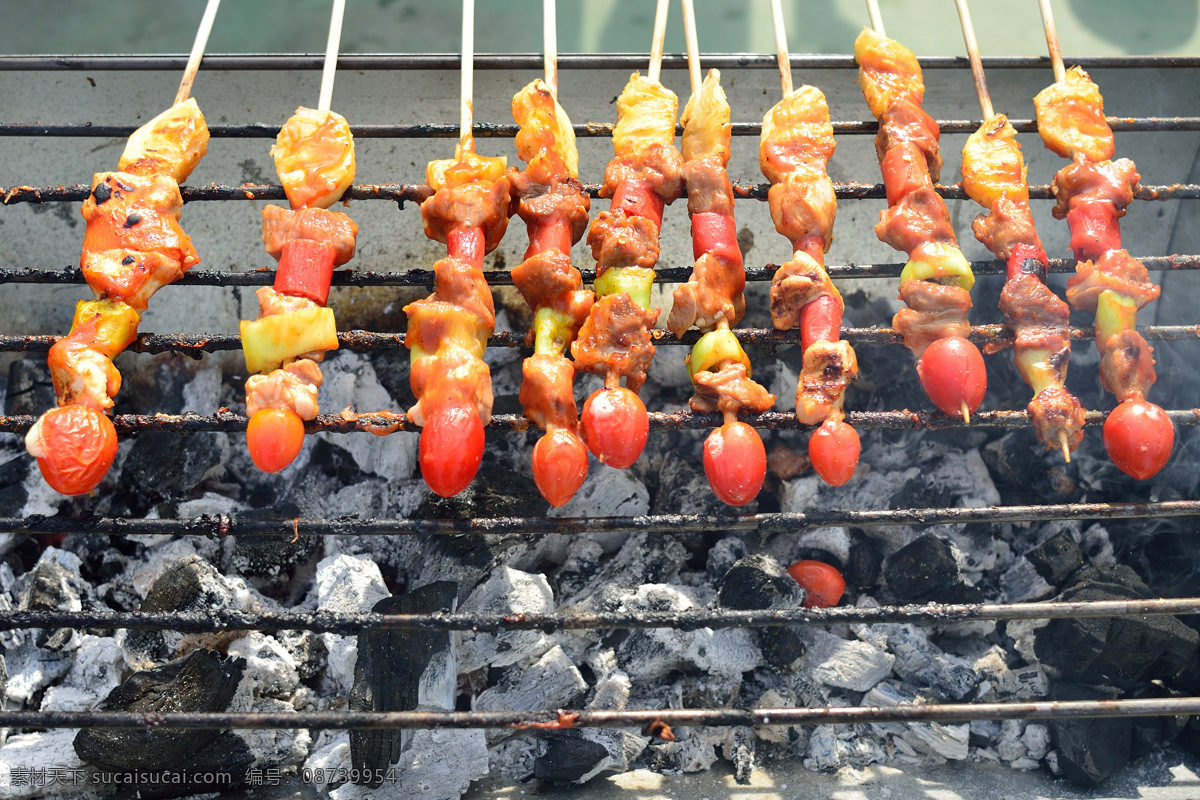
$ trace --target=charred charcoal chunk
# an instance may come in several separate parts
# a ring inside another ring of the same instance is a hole
[[[223,578],[214,567],[197,554],[178,560],[164,571],[151,585],[138,610],[145,612],[166,611],[179,612],[210,612],[215,609],[236,607],[236,599]],[[168,658],[173,650],[164,631],[150,630],[130,630],[124,645],[131,655],[148,663]],[[179,634],[170,634],[177,638]]]
[[[100,710],[148,713],[201,712],[221,712],[227,710],[244,670],[244,659],[224,659],[214,650],[197,650],[184,658],[152,670],[137,672],[113,690],[99,706]],[[117,771],[177,769],[220,737],[220,731],[198,729],[146,730],[141,729],[85,728],[74,739],[74,748],[80,759],[99,768]]]
[[[860,591],[871,591],[879,579],[883,558],[878,545],[874,540],[859,529],[851,529],[851,544],[843,575],[848,585]]]
[[[7,392],[5,396],[5,414],[10,415],[38,415],[57,404],[55,392],[46,359],[18,359],[9,366]]]
[[[719,607],[740,610],[800,608],[803,604],[806,593],[773,556],[756,554],[745,557],[734,564],[723,578],[718,592],[717,603]],[[769,627],[757,630],[764,658],[771,667],[784,671],[793,671],[801,666],[808,647],[794,629],[781,627]]]
[[[32,462],[23,455],[18,455],[0,464],[0,516],[20,516],[21,510],[25,505],[28,498],[28,492],[24,486],[24,482],[29,472]]]
[[[203,437],[178,435],[166,432],[145,432],[135,439],[122,472],[123,483],[128,489],[127,498],[134,513],[145,514],[156,503],[175,498],[186,497],[203,479],[206,474],[220,463],[221,452]]]
[[[426,674],[437,655],[450,649],[450,636],[444,631],[383,629],[362,631],[358,636],[358,656],[349,703],[351,711],[406,711],[416,709],[421,700],[428,704],[432,698],[422,697],[437,681],[448,680],[453,685],[456,675],[436,676]],[[407,731],[365,731],[351,730],[350,735],[352,768],[369,778],[363,785],[377,789],[390,765],[396,763],[407,740]],[[454,582],[442,581],[424,586],[402,595],[385,598],[372,607],[373,613],[392,614],[424,613],[453,610],[458,588]]]
[[[966,583],[951,542],[934,534],[927,534],[906,545],[885,560],[883,567],[887,586],[901,603],[974,603],[982,601],[982,591]]]
[[[542,737],[538,755],[534,764],[534,777],[539,780],[561,783],[569,783],[577,781],[592,771],[595,766],[609,756],[609,750],[603,745],[585,738],[576,731],[565,731]]]
[[[457,519],[464,520],[482,518],[544,516],[550,506],[541,496],[532,480],[499,465],[486,461],[481,465],[478,477],[462,492],[451,498],[440,497],[431,492],[411,516],[416,519]]]
[[[1101,783],[1129,762],[1132,749],[1132,719],[1127,717],[1088,719],[1056,719],[1049,722],[1053,743],[1059,754],[1059,763],[1066,777],[1077,784],[1091,786]],[[1066,681],[1057,681],[1051,684],[1050,698],[1055,701],[1107,700],[1113,697]]]
[[[1065,530],[1060,532],[1026,554],[1025,558],[1031,563],[1039,575],[1051,585],[1058,586],[1062,584],[1077,570],[1083,565],[1083,554],[1071,534]]]

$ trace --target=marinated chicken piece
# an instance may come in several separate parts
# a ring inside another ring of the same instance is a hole
[[[1049,449],[1060,445],[1060,432],[1065,434],[1068,450],[1075,451],[1083,440],[1086,415],[1078,399],[1062,386],[1045,388],[1028,404],[1027,409],[1033,422],[1038,439]]]
[[[1110,204],[1118,219],[1124,215],[1138,188],[1140,176],[1133,162],[1128,159],[1095,163],[1077,161],[1059,170],[1051,184],[1057,201],[1052,213],[1056,219],[1064,219],[1071,210],[1085,203],[1099,203]]]
[[[796,417],[802,424],[817,425],[828,419],[835,409],[841,407],[845,390],[858,376],[856,355],[850,344],[843,339],[835,342],[823,341],[815,342],[805,350],[796,397]]]
[[[796,89],[778,103],[764,116],[760,139],[760,169],[772,184],[779,183],[803,166],[808,167],[804,174],[823,175],[836,147],[826,99],[819,89],[807,85]]]
[[[300,107],[282,128],[270,152],[291,206],[298,209],[307,207],[328,208],[340,200],[353,181],[356,169],[353,138],[349,125],[345,118],[331,111],[321,111]]]
[[[644,382],[655,351],[650,329],[657,321],[659,310],[643,308],[623,292],[598,299],[571,346],[571,350],[577,369],[603,376],[607,386],[616,386],[621,377],[626,377],[626,387],[636,393]]]
[[[141,176],[120,172],[96,173],[93,179],[92,192],[82,206],[82,214],[87,223],[82,250],[84,255],[114,250],[132,250],[144,253],[156,252],[178,263],[184,272],[200,261],[190,240],[178,223],[182,208],[182,200],[177,183],[170,177],[154,175]]]
[[[490,422],[492,405],[494,401],[489,367],[475,352],[455,343],[444,343],[433,355],[420,355],[412,359],[410,374],[410,384],[414,393],[419,399],[407,412],[409,419],[419,426],[424,426],[427,420],[427,407],[436,408],[439,404],[458,405],[465,404],[476,409],[484,425]],[[405,308],[409,316],[410,337],[415,326],[427,328],[438,323],[411,305]]]
[[[1049,330],[1061,337],[1063,342],[1067,342],[1067,327],[1070,310],[1066,303],[1034,276],[1025,274],[1007,281],[1001,294],[1000,308],[1008,324],[1019,337],[1037,335],[1042,331]]]
[[[597,263],[597,277],[609,269],[630,267],[651,268],[657,263],[660,250],[658,229],[654,222],[644,217],[627,215],[622,212],[603,211],[599,213],[593,221],[588,233],[587,242],[592,247],[592,255]]]
[[[333,212],[317,207],[309,207],[293,210],[274,205],[268,205],[262,209],[263,220],[262,237],[267,252],[278,261],[284,246],[290,241],[304,240],[324,244],[335,249],[334,267],[343,265],[354,257],[358,227],[349,216],[340,212]]]
[[[84,277],[97,297],[119,298],[140,312],[147,309],[149,299],[162,287],[170,284],[182,277],[184,273],[178,261],[158,252],[145,252],[127,249],[113,249],[100,252],[83,251],[81,264]]]
[[[703,81],[700,91],[690,97],[682,115],[683,133],[681,150],[685,163],[713,158],[723,169],[729,164],[732,126],[730,122],[731,112],[725,93],[720,83],[720,71],[712,69]],[[674,135],[673,130],[670,138],[673,143]]]
[[[942,198],[930,186],[906,194],[896,203],[880,213],[880,221],[874,228],[879,239],[893,247],[910,255],[923,245],[934,243],[956,244],[949,212]]]
[[[909,101],[918,105],[922,102],[924,90],[922,71],[914,54],[901,44],[865,27],[855,40],[855,58],[860,67],[858,80],[872,113],[877,119],[883,116],[890,106],[900,101]]]
[[[534,354],[522,363],[522,380],[519,398],[526,416],[543,430],[553,427],[574,430],[577,424],[578,415],[573,386],[575,370],[571,361],[558,354]]]
[[[718,371],[699,371],[692,377],[696,392],[689,402],[691,410],[701,413],[719,412],[736,414],[742,411],[757,414],[770,410],[774,405],[776,397],[751,378],[744,363],[726,362]]]
[[[874,141],[878,159],[882,162],[887,151],[903,143],[914,145],[925,158],[927,171],[932,182],[940,178],[941,161],[939,147],[940,130],[935,120],[926,113],[918,103],[901,99],[890,105],[879,120],[879,131]]]
[[[668,329],[678,337],[694,326],[703,331],[713,330],[722,321],[731,327],[741,320],[745,310],[744,288],[745,280],[740,254],[736,261],[719,258],[712,253],[705,253],[695,262],[692,274],[688,282],[676,288],[673,294],[673,305],[666,324]]]
[[[512,270],[512,280],[531,309],[547,307],[566,315],[575,322],[568,332],[572,338],[590,311],[595,299],[594,293],[584,288],[578,271],[573,267],[569,256],[557,250],[544,250],[529,258]]]
[[[578,177],[578,156],[573,129],[566,113],[554,98],[549,87],[539,78],[530,83],[515,95],[512,102],[512,114],[520,127],[515,142],[519,157],[528,165],[524,174],[531,183],[550,185],[557,179]]]
[[[1046,147],[1061,156],[1077,161],[1084,160],[1098,162],[1111,159],[1115,152],[1114,138],[1103,112],[1103,99],[1098,88],[1085,71],[1076,66],[1066,71],[1065,78],[1044,89],[1035,96],[1034,101],[1039,133]]]
[[[954,337],[966,338],[972,331],[966,317],[971,305],[970,292],[957,286],[944,285],[924,280],[911,280],[900,285],[899,297],[908,307],[898,311],[893,319],[893,329],[903,337],[905,346],[919,359],[928,345],[941,338]]]
[[[1119,402],[1145,397],[1156,380],[1152,348],[1137,330],[1124,330],[1102,342],[1097,338],[1097,344],[1101,354],[1100,381],[1103,388],[1116,396]]]
[[[59,406],[78,404],[92,407],[102,411],[113,407],[113,398],[119,392],[122,377],[110,358],[89,347],[86,343],[73,340],[69,335],[55,343],[49,350],[48,363]]]
[[[117,168],[126,173],[145,176],[161,175],[170,177],[179,184],[184,182],[206,152],[210,135],[203,116],[194,98],[190,98],[184,102],[173,106],[136,130],[129,138]]]
[[[267,374],[250,375],[246,383],[246,411],[249,418],[260,410],[269,409],[289,410],[304,420],[313,420],[319,413],[317,394],[323,380],[319,366],[310,359],[301,358]]]
[[[312,300],[302,296],[281,293],[270,287],[265,286],[259,288],[256,293],[260,308],[259,319],[275,315],[288,313],[307,309],[318,308],[319,304]]]
[[[1012,201],[1027,202],[1029,198],[1026,167],[1014,129],[1004,114],[996,114],[984,121],[983,125],[968,138],[963,150],[963,187],[968,196],[986,208],[994,209],[995,202],[1003,198]]]
[[[442,243],[447,243],[447,233],[453,228],[479,228],[484,231],[486,252],[492,250],[501,240],[507,227],[510,198],[510,184],[505,174],[506,158],[482,157],[470,151],[463,151],[460,145],[457,159],[429,162],[426,177],[435,194],[420,204],[426,236]]]
[[[800,312],[805,305],[825,295],[837,298],[838,304],[842,304],[841,296],[824,269],[807,253],[798,250],[791,260],[780,267],[773,279],[771,290],[771,315],[775,329],[788,330],[800,327]]]
[[[1095,313],[1100,292],[1111,290],[1135,300],[1139,309],[1158,298],[1162,289],[1151,282],[1147,271],[1143,264],[1123,250],[1105,252],[1097,262],[1086,261],[1077,263],[1076,274],[1068,280],[1066,294],[1071,307]]]
[[[1016,245],[1022,245],[1034,248],[1039,252],[1044,251],[1034,225],[1033,217],[1027,202],[1015,202],[1007,197],[1001,196],[992,203],[990,213],[986,215],[978,215],[972,225],[972,229],[976,237],[985,247],[999,258],[1008,259]]]
[[[536,227],[558,217],[571,223],[571,241],[578,241],[587,230],[590,208],[590,201],[581,184],[573,178],[564,177],[549,185],[532,182],[526,173],[509,167],[508,176],[513,196],[519,198],[517,214],[525,222],[531,234],[536,233]]]
[[[725,166],[717,157],[706,157],[701,159],[693,159],[686,162],[682,173],[687,189],[689,214],[712,213],[724,215],[732,218],[734,198],[732,189]]]
[[[671,202],[681,194],[683,158],[674,145],[678,100],[675,94],[658,83],[634,73],[618,99],[618,121],[613,133],[615,157],[606,168],[600,192],[601,197],[612,197],[622,181],[643,181],[665,202]]]

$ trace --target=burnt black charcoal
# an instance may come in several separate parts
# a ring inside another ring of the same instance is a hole
[[[235,599],[214,567],[197,554],[180,559],[166,569],[152,584],[139,608],[142,612],[153,611],[206,612],[219,608],[227,608],[235,606]],[[163,632],[152,630],[129,630],[125,646],[129,651],[152,661],[162,660],[170,656]]]
[[[256,758],[244,739],[232,732],[224,731],[193,755],[160,771],[127,773],[136,779],[113,795],[112,800],[138,799],[145,800],[166,800],[170,798],[184,797],[211,792],[214,786],[211,780],[199,781],[183,780],[183,776],[204,776],[216,772],[229,775],[229,781],[220,785],[223,790],[233,789],[248,783],[248,771]]]
[[[1127,717],[1089,719],[1056,719],[1049,722],[1052,740],[1059,753],[1059,763],[1066,777],[1077,784],[1088,786],[1099,784],[1128,763],[1132,749],[1132,720]],[[1065,681],[1054,681],[1050,688],[1050,699],[1057,701],[1107,700],[1113,696]]]
[[[125,555],[114,547],[109,546],[110,537],[104,534],[90,534],[81,533],[66,535],[60,547],[79,556],[83,562],[82,575],[95,585],[106,582],[121,572],[127,564]]]
[[[879,579],[883,558],[878,544],[861,530],[850,528],[851,542],[848,558],[843,574],[848,586],[863,591],[868,591],[874,588]]]
[[[560,783],[568,783],[576,781],[588,773],[599,763],[610,755],[608,749],[601,744],[584,738],[576,731],[565,731],[560,733],[542,735],[534,766],[534,775],[535,779]]]
[[[21,598],[20,607],[27,610],[60,611],[80,609],[81,597],[76,577],[55,558],[42,558],[29,576],[29,583]],[[54,629],[38,629],[35,640],[39,647],[53,651],[59,650],[71,640],[74,632],[68,628]]]
[[[434,655],[450,646],[450,639],[445,631],[385,629],[364,631],[358,635],[358,656],[349,703],[351,711],[404,711],[417,709],[420,680]],[[402,731],[352,731],[350,737],[352,767],[369,776],[385,775],[388,767],[399,759],[403,744]],[[443,581],[424,586],[402,595],[382,599],[371,610],[377,613],[423,613],[452,610],[458,587],[454,582]],[[379,787],[381,780],[363,783],[372,788]]]
[[[4,696],[7,687],[8,677],[6,662],[3,653],[0,653],[0,697]]]
[[[295,536],[284,534],[261,536],[235,536],[227,566],[233,573],[245,577],[254,588],[266,595],[280,599],[296,600],[295,594],[306,591],[309,582],[300,581],[293,585],[293,576],[306,566],[311,570],[322,550],[321,537],[306,535]]]
[[[197,650],[184,658],[152,670],[137,672],[113,690],[99,706],[100,710],[148,713],[197,712],[219,712],[227,710],[244,670],[244,659],[225,659],[213,650]],[[81,760],[99,768],[119,771],[176,769],[218,738],[220,731],[195,729],[148,729],[89,728],[81,730],[74,740],[74,747]]]
[[[1065,530],[1060,532],[1026,554],[1025,557],[1045,581],[1053,586],[1060,586],[1073,573],[1083,565],[1083,554],[1071,534]]]
[[[803,605],[806,593],[773,556],[756,554],[748,556],[736,562],[723,578],[718,593],[717,602],[720,607],[741,610],[784,608],[797,608]],[[806,653],[806,646],[794,629],[780,627],[757,629],[764,660],[775,669],[792,672],[800,667]]]
[[[174,433],[160,432],[141,433],[135,440],[122,471],[123,484],[128,490],[125,497],[134,511],[144,514],[158,503],[171,499],[186,498],[202,480],[207,472],[219,463],[221,452],[202,436],[180,436]]]
[[[56,397],[46,359],[18,359],[9,366],[7,392],[5,396],[5,414],[10,415],[39,415],[56,405]]]
[[[417,519],[460,519],[538,516],[545,516],[549,507],[532,480],[498,464],[485,461],[481,466],[477,477],[463,492],[452,498],[443,498],[431,492],[411,516]]]
[[[954,555],[950,541],[934,534],[926,534],[897,551],[884,561],[883,568],[886,584],[896,599],[903,603],[939,602],[944,603],[970,603],[982,601],[982,592],[966,583]]]
[[[28,498],[28,493],[24,485],[25,481],[33,462],[23,454],[9,459],[0,465],[0,516],[20,516]]]

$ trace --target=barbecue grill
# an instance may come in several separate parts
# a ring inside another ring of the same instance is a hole
[[[6,301],[0,352],[44,353],[56,339],[28,310],[60,308],[55,325],[65,330],[67,300],[84,294],[77,260],[77,204],[87,196],[86,175],[114,167],[117,145],[164,102],[186,59],[172,56],[0,57],[0,86],[16,100],[0,124],[0,233]],[[206,56],[195,92],[210,121],[211,151],[182,193],[188,207],[184,222],[206,262],[152,302],[133,352],[186,354],[205,363],[241,346],[231,324],[252,288],[271,283],[258,247],[257,216],[248,200],[280,200],[283,190],[262,180],[267,144],[278,128],[249,119],[280,120],[314,92],[294,86],[316,82],[321,57],[273,55]],[[459,128],[453,119],[457,55],[343,55],[336,104],[360,139],[360,181],[346,194],[363,232],[356,267],[335,274],[332,298],[343,328],[339,345],[354,352],[392,351],[403,360],[402,314],[380,311],[389,292],[430,284],[433,248],[422,240],[416,205],[429,191],[419,182],[426,159],[446,153]],[[1200,516],[1200,498],[1161,499],[1150,485],[1133,502],[1095,495],[1084,502],[963,508],[820,509],[753,513],[656,514],[600,518],[514,517],[469,519],[337,518],[268,519],[221,514],[167,520],[94,514],[0,518],[0,530],[34,534],[199,534],[221,537],[295,533],[339,536],[533,534],[627,531],[756,531],[764,535],[824,526],[881,526]],[[318,613],[17,611],[0,614],[0,629],[119,628],[197,633],[291,630],[353,634],[373,628],[479,631],[720,627],[1032,619],[1200,613],[1200,596],[1123,602],[1019,603],[793,610],[554,614],[513,617],[484,613],[395,615]],[[711,708],[565,712],[352,712],[163,714],[152,721],[157,727],[228,728],[642,727],[659,720],[673,726],[1036,719],[1200,713],[1200,696],[1134,700],[757,709]],[[1195,108],[1200,58],[1080,58],[1105,91],[1111,107],[1137,116],[1109,118],[1123,154],[1135,158],[1146,180],[1124,226],[1128,247],[1154,273],[1178,276],[1200,268],[1200,254],[1171,254],[1168,232],[1181,204],[1200,197],[1184,166],[1200,139],[1200,117],[1175,117],[1170,109]],[[799,80],[821,87],[829,97],[840,149],[831,166],[841,207],[829,273],[845,290],[890,297],[903,264],[886,262],[868,227],[883,204],[870,142],[875,131],[854,82],[851,56],[796,56],[791,61]],[[735,148],[731,164],[740,221],[758,243],[747,259],[747,277],[760,301],[786,245],[770,228],[756,159],[759,117],[775,99],[775,59],[758,55],[711,55],[701,61],[732,76]],[[629,72],[645,64],[644,54],[561,55],[563,103],[578,122],[582,176],[598,176],[607,157],[613,114],[609,103]],[[482,153],[512,152],[507,98],[542,66],[540,55],[478,55],[475,132]],[[958,136],[978,127],[964,58],[925,58],[928,106],[946,135],[946,177],[957,175]],[[1034,131],[1028,98],[1051,78],[1047,58],[985,58],[996,108],[1011,112],[1018,132]],[[180,414],[118,413],[113,420],[122,437],[155,430],[192,436],[245,430],[244,413],[217,408]],[[858,409],[852,394],[846,420],[859,430],[936,430],[965,435],[963,421],[931,411]],[[0,712],[0,727],[140,727],[152,722],[134,712]],[[660,284],[685,281],[691,268],[682,207],[667,212]],[[718,415],[651,410],[651,443],[666,430],[706,430],[720,423]],[[884,347],[901,341],[889,328],[859,326],[843,331],[865,361],[889,357]],[[753,325],[735,331],[757,363],[798,337]],[[1024,409],[986,407],[972,418],[970,428],[1019,429],[1030,426]],[[393,420],[324,413],[308,430],[364,437],[363,424]],[[1167,323],[1142,328],[1147,340],[1196,346],[1200,325]],[[1045,181],[1057,166],[1026,138],[1033,199],[1052,197]],[[508,286],[523,236],[512,232],[487,277],[495,286]],[[997,313],[977,302],[973,340],[981,344],[1005,341]],[[1033,203],[1048,253],[1065,252],[1066,225],[1048,221],[1048,202]],[[489,438],[522,435],[528,423],[521,414],[499,413],[489,427]],[[678,361],[697,333],[678,339],[663,331],[657,363]],[[760,429],[785,432],[800,429],[792,413],[780,410],[751,420]],[[1200,421],[1200,408],[1162,401],[1182,435]],[[663,82],[682,90],[687,60],[668,54]],[[1181,397],[1182,376],[1167,366],[1155,391],[1162,397]],[[951,205],[966,253],[983,254],[967,233],[967,207]],[[524,346],[524,331],[499,331],[488,344],[514,352]],[[0,416],[0,433],[24,434],[34,416]],[[65,107],[42,111],[55,85],[69,82]],[[1071,333],[1080,354],[1091,350],[1092,328],[1074,326]],[[971,266],[979,276],[1003,275],[1002,263],[977,259]],[[338,303],[339,291],[370,308],[364,316]],[[1148,79],[1165,83],[1164,96],[1132,89]],[[93,122],[71,109],[90,91]],[[1104,411],[1089,412],[1087,436],[1097,438]],[[1052,258],[1050,273],[1072,272],[1073,261]],[[402,112],[381,100],[399,93],[408,102]],[[957,185],[937,187],[950,201],[964,197]],[[1095,373],[1084,356],[1072,374]],[[395,327],[369,328],[390,314]]]

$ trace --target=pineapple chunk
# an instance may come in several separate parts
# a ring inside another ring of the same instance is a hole
[[[618,120],[613,133],[613,143],[617,158],[635,156],[656,143],[669,147],[674,144],[678,103],[678,96],[658,82],[649,80],[635,71],[618,99]]]
[[[700,91],[690,97],[682,116],[684,128],[682,140],[682,153],[686,161],[711,157],[718,157],[723,165],[727,165],[730,157],[731,127],[731,111],[724,91],[720,84],[720,71],[711,69],[703,82]]]
[[[203,115],[194,99],[190,98],[185,102],[169,108],[136,130],[129,138],[118,167],[120,171],[138,175],[169,175],[178,183],[184,182],[206,152],[209,134]]]
[[[1103,113],[1103,100],[1098,88],[1085,71],[1078,67],[1067,70],[1064,80],[1055,83],[1038,93],[1034,99],[1038,130],[1046,147],[1061,156],[1075,160],[1081,157],[1094,162],[1111,159],[1115,151],[1114,137]]]
[[[270,152],[292,208],[313,207],[328,208],[339,201],[355,177],[355,160],[353,138],[347,120],[338,114],[300,107],[282,128]]]
[[[963,149],[963,186],[968,196],[988,209],[998,199],[1003,196],[1014,201],[1028,201],[1029,197],[1025,165],[1016,136],[1016,132],[1003,114],[997,114],[985,121],[978,130],[969,137]]]
[[[526,86],[513,96],[512,113],[521,129],[515,142],[520,158],[528,164],[530,172],[538,182],[548,184],[552,178],[567,176],[578,179],[578,154],[574,132],[567,114],[557,102],[544,82],[539,78]]]
[[[860,67],[858,80],[871,111],[876,118],[881,117],[893,103],[899,100],[907,100],[919,106],[923,98],[924,88],[922,71],[913,52],[901,44],[865,27],[855,41],[855,58]]]
[[[471,150],[464,149],[460,144],[456,149],[456,155],[454,159],[435,160],[428,163],[426,175],[427,184],[436,191],[453,188],[477,181],[492,182],[498,181],[504,176],[508,160],[504,157],[488,157],[479,155]]]
[[[110,359],[114,358],[136,340],[140,318],[138,312],[126,303],[115,298],[77,302],[69,338],[81,342]]]
[[[271,316],[252,321],[241,321],[242,346],[247,368],[252,373],[268,372],[281,366],[283,362],[306,353],[339,349],[333,310],[324,307],[313,307]]]

